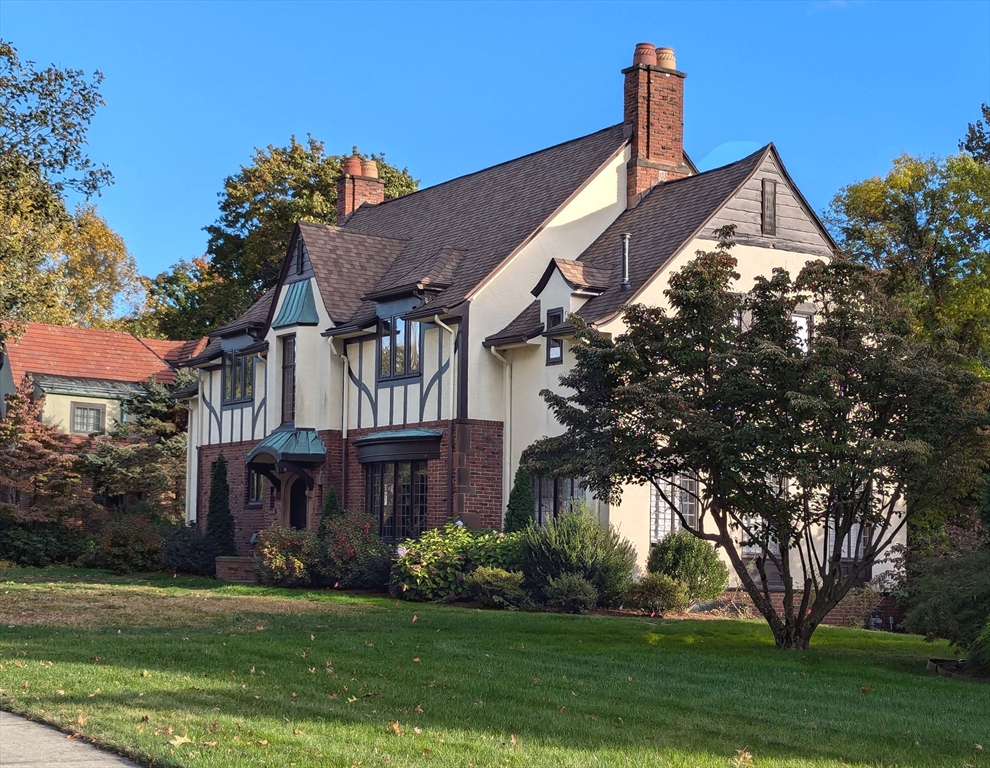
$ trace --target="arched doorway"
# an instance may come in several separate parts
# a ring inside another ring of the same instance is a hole
[[[296,477],[293,481],[290,486],[288,497],[289,506],[288,515],[288,523],[290,527],[302,530],[307,529],[307,508],[308,500],[306,494],[306,484],[301,478]]]

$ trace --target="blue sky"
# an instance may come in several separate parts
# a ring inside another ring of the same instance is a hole
[[[97,202],[102,213],[125,238],[143,272],[152,276],[175,262],[204,252],[206,238],[202,228],[215,220],[222,181],[250,159],[254,146],[287,145],[290,135],[314,134],[332,153],[383,151],[391,162],[406,167],[426,186],[618,123],[622,117],[622,68],[629,64],[636,41],[674,47],[679,69],[687,72],[685,145],[693,160],[708,167],[735,159],[774,140],[795,180],[817,211],[844,185],[885,171],[900,153],[945,155],[954,152],[968,122],[978,118],[980,102],[990,102],[990,2],[828,2],[586,3],[31,2],[0,0],[0,37],[12,43],[26,60],[103,72],[105,100],[90,131],[90,157],[111,167],[117,181]]]

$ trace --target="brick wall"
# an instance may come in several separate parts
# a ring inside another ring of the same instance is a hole
[[[859,608],[851,601],[842,601],[826,615],[822,622],[827,625],[848,627],[854,625],[854,619],[867,617],[863,617]],[[889,619],[893,618],[893,627],[899,627],[905,618],[902,610],[891,596],[884,595],[876,611],[881,617],[882,629],[888,630],[892,627]],[[723,593],[722,600],[730,600],[736,603],[753,607],[753,603],[745,590],[729,590]],[[784,592],[772,592],[771,597],[775,610],[782,616]],[[800,606],[801,593],[796,593],[794,598],[795,610]],[[754,613],[759,613],[753,608]]]
[[[474,528],[501,527],[504,506],[502,496],[502,423],[493,421],[458,420],[417,423],[418,428],[443,430],[439,458],[428,462],[428,527],[443,526],[452,517],[459,517]],[[248,505],[246,457],[259,441],[246,442],[200,446],[197,507],[199,529],[205,530],[213,465],[222,452],[227,460],[231,510],[235,520],[235,533],[238,555],[251,555],[251,535],[283,519],[282,508],[286,495],[276,494],[272,485],[265,480],[265,499],[261,505]],[[335,488],[343,507],[356,510],[365,510],[365,469],[357,460],[356,440],[369,433],[387,431],[381,427],[349,431],[346,448],[340,431],[319,431],[320,436],[327,450],[327,462],[312,471],[314,486],[308,497],[308,528],[315,531],[319,524],[323,500],[330,485]]]

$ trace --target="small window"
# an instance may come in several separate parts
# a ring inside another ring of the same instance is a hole
[[[769,179],[762,179],[762,234],[772,236],[776,235],[776,181]]]
[[[546,365],[562,364],[563,360],[563,339],[559,338],[547,337],[547,354]],[[548,330],[563,323],[563,310],[559,308],[547,310],[547,318],[546,325]]]
[[[251,505],[259,505],[263,503],[264,497],[264,476],[248,468],[248,476],[247,480],[248,492],[247,504]]]
[[[796,314],[792,314],[791,320],[795,327],[795,337],[799,347],[806,354],[810,351],[812,328],[812,318],[810,315]]]
[[[399,378],[418,375],[420,370],[420,323],[395,316],[380,320],[378,338],[378,379]]]
[[[295,419],[296,393],[295,368],[296,362],[296,338],[294,334],[282,338],[281,344],[282,350],[282,423],[293,423]]]
[[[297,274],[302,274],[304,270],[304,250],[302,240],[297,241],[295,257],[296,263],[296,270]]]
[[[682,516],[689,526],[693,527],[697,526],[698,490],[698,480],[681,475],[659,481],[663,495],[651,484],[650,513],[650,543],[656,544],[669,534],[678,531],[683,527]]]
[[[230,352],[223,355],[223,395],[222,402],[225,404],[248,401],[252,398],[253,391],[254,363],[255,359],[253,355],[240,355]]]
[[[83,434],[101,433],[104,431],[105,413],[106,405],[92,404],[72,403],[71,408],[72,433]]]

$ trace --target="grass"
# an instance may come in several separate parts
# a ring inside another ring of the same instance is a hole
[[[932,677],[924,672],[926,657],[950,652],[912,637],[823,627],[808,652],[777,652],[763,623],[752,621],[682,621],[489,612],[322,592],[301,592],[223,585],[215,581],[158,575],[135,580],[90,570],[0,570],[0,707],[47,722],[155,766],[769,766],[990,766],[978,744],[990,749],[990,684]]]

